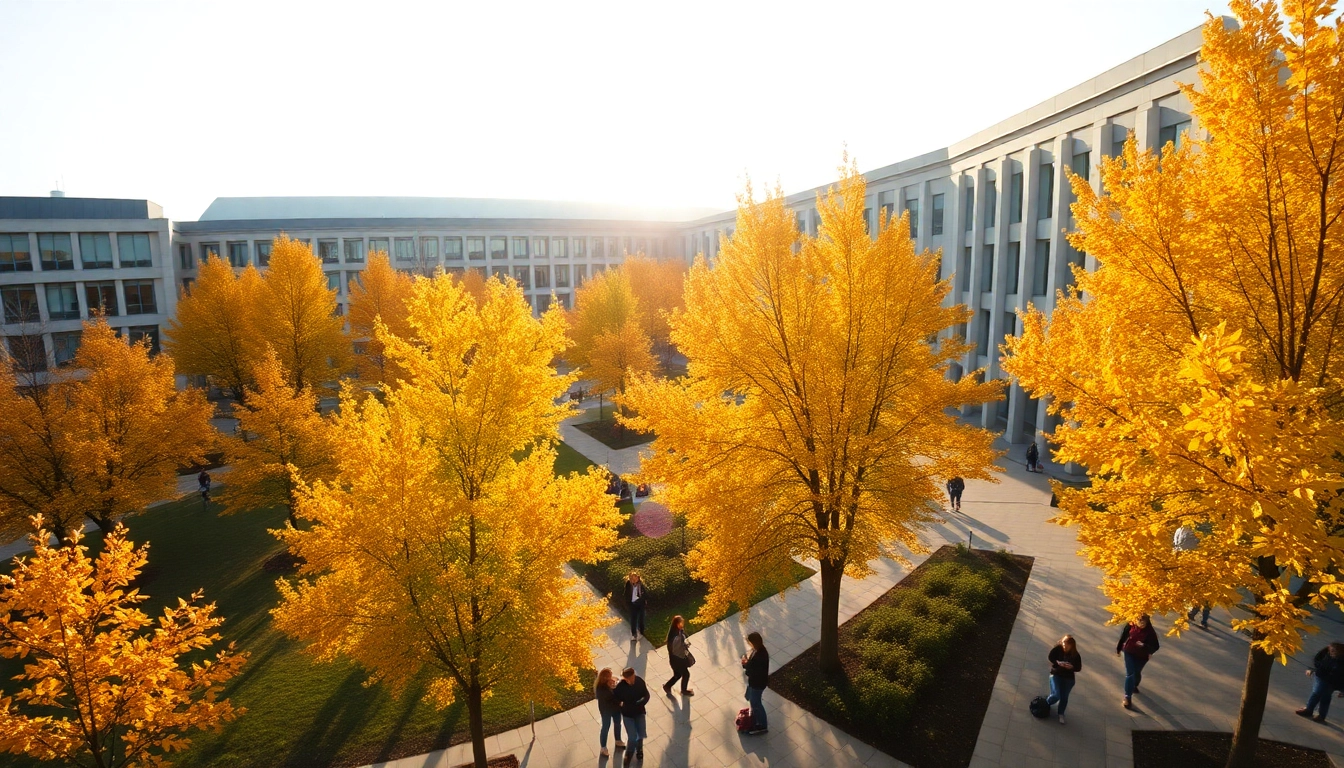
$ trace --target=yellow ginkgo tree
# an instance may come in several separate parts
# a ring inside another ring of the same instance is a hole
[[[1060,523],[1076,526],[1088,562],[1101,570],[1116,622],[1145,613],[1176,613],[1175,632],[1187,628],[1186,607],[1207,604],[1237,607],[1232,627],[1250,634],[1251,643],[1229,767],[1252,765],[1273,661],[1300,650],[1312,608],[1324,608],[1344,595],[1338,574],[1344,558],[1344,306],[1344,121],[1344,66],[1339,25],[1327,3],[1286,4],[1286,21],[1274,2],[1233,2],[1241,27],[1227,30],[1216,18],[1205,27],[1200,86],[1184,86],[1198,122],[1213,138],[1140,154],[1131,138],[1121,158],[1103,163],[1101,196],[1075,176],[1075,247],[1097,257],[1097,271],[1075,270],[1076,286],[1060,299],[1048,322],[1038,311],[1025,314],[1022,336],[1008,341],[1005,366],[1035,397],[1048,397],[1062,422],[1052,435],[1058,460],[1077,462],[1089,470],[1089,488],[1060,489]],[[1184,527],[1197,536],[1198,546],[1173,547],[1175,532]]]

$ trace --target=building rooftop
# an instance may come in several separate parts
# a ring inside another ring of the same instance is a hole
[[[697,219],[720,211],[714,208],[658,208],[583,202],[474,198],[392,197],[321,197],[217,197],[200,217],[199,222],[268,220],[395,219],[506,219],[633,221],[667,223],[677,223]]]
[[[54,197],[0,197],[0,219],[157,219],[164,218],[162,206],[147,200],[96,198]]]

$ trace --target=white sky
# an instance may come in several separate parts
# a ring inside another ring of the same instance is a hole
[[[592,3],[588,2],[358,3],[51,2],[0,0],[0,195],[46,195],[59,180],[70,196],[147,198],[163,204],[171,219],[194,220],[216,195],[389,195],[535,198],[730,208],[746,177],[793,192],[832,180],[845,146],[866,170],[948,145],[1202,23],[1205,10],[1226,14],[1226,3],[1190,0],[886,1]]]

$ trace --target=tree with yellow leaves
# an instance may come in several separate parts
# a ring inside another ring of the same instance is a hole
[[[554,477],[554,439],[570,408],[554,404],[571,382],[551,369],[551,361],[565,346],[563,319],[554,309],[537,321],[517,284],[491,279],[481,306],[455,280],[444,274],[416,281],[409,311],[415,345],[379,329],[389,354],[409,375],[381,401],[346,394],[332,433],[340,468],[336,480],[302,487],[298,516],[312,524],[308,530],[287,529],[278,533],[303,562],[297,584],[281,580],[282,604],[273,611],[278,628],[309,643],[320,660],[346,655],[401,692],[416,675],[430,675],[429,695],[442,706],[465,697],[477,767],[486,766],[481,702],[495,694],[554,703],[554,685],[578,686],[578,669],[591,667],[594,633],[606,624],[605,609],[588,595],[578,579],[564,577],[562,566],[571,561],[597,562],[614,542],[621,517],[604,495],[604,480],[596,474]]]
[[[396,381],[403,374],[393,367],[375,333],[375,325],[380,320],[390,333],[406,340],[410,333],[407,304],[411,291],[412,280],[410,276],[393,268],[386,253],[379,251],[370,254],[367,267],[362,273],[362,280],[351,284],[349,319],[352,336],[363,342],[363,351],[356,359],[356,371],[361,380],[377,384],[388,384]]]
[[[238,276],[227,262],[215,255],[201,265],[199,275],[190,293],[184,293],[178,304],[175,317],[170,319],[165,330],[165,349],[175,362],[179,373],[190,375],[206,375],[228,389],[234,398],[240,400],[245,387],[250,384],[251,369],[260,358],[262,346],[252,322],[253,310],[260,294],[261,276],[251,265]]]
[[[693,574],[710,586],[698,620],[706,623],[724,614],[731,603],[746,605],[761,586],[788,587],[793,557],[818,558],[822,579],[820,661],[823,671],[838,670],[838,610],[842,577],[866,575],[871,558],[897,556],[897,545],[921,552],[919,530],[936,519],[946,477],[987,479],[995,457],[988,432],[958,423],[948,409],[1000,397],[998,384],[978,384],[974,373],[955,381],[945,378],[949,365],[968,348],[956,339],[929,346],[930,336],[964,322],[971,314],[964,306],[942,307],[950,285],[937,279],[938,254],[914,252],[906,219],[882,220],[879,235],[871,239],[864,224],[865,179],[849,167],[837,188],[817,199],[822,225],[818,237],[800,235],[780,192],[756,203],[748,189],[739,207],[735,236],[725,240],[713,270],[699,258],[687,279],[686,310],[672,316],[672,340],[688,359],[688,376],[677,382],[642,379],[625,396],[639,415],[625,422],[658,435],[640,469],[641,480],[662,484],[667,504],[706,535],[687,558]]]
[[[614,391],[621,394],[630,380],[639,375],[652,372],[657,364],[651,352],[651,342],[643,328],[644,316],[631,284],[629,276],[619,269],[612,269],[595,276],[577,290],[574,311],[569,315],[570,335],[574,345],[566,353],[567,360],[577,369],[581,377],[595,380],[598,392]]]
[[[15,678],[26,686],[0,700],[0,751],[89,768],[171,765],[165,757],[188,747],[190,729],[216,729],[245,711],[218,697],[225,683],[238,672],[247,654],[235,652],[232,645],[212,658],[184,664],[182,656],[204,650],[220,639],[216,629],[223,621],[198,593],[166,609],[154,620],[138,607],[147,597],[131,586],[147,561],[147,546],[133,547],[120,524],[104,539],[101,553],[93,560],[75,532],[73,547],[51,548],[39,516],[31,557],[17,559],[13,575],[0,575],[0,657],[24,659],[23,672]]]
[[[634,318],[617,328],[604,331],[595,338],[588,356],[588,366],[582,370],[582,375],[596,380],[601,391],[615,391],[617,404],[635,377],[653,371],[658,363],[652,352],[649,338]]]
[[[273,347],[287,375],[290,388],[297,392],[307,387],[320,387],[333,380],[349,366],[350,343],[343,329],[344,319],[336,315],[336,292],[329,288],[319,260],[306,244],[282,234],[273,241],[270,259],[254,312],[254,322],[261,339]]]
[[[640,309],[641,326],[661,358],[665,366],[672,351],[670,335],[670,318],[674,312],[684,307],[685,263],[679,259],[655,260],[639,254],[627,259],[619,268],[626,274]]]
[[[288,508],[290,525],[297,523],[295,513],[301,483],[332,479],[335,467],[328,422],[318,411],[318,401],[312,387],[306,386],[297,392],[290,388],[290,380],[274,351],[268,350],[266,357],[254,370],[255,388],[247,390],[243,402],[235,411],[238,421],[238,436],[226,438],[225,456],[232,469],[219,497],[226,514],[282,506]]]
[[[1205,26],[1200,89],[1183,85],[1199,122],[1215,139],[1164,147],[1160,158],[1127,144],[1122,158],[1102,163],[1103,196],[1075,177],[1076,247],[1097,257],[1097,272],[1075,271],[1076,284],[1047,320],[1034,310],[1024,317],[1024,334],[1008,342],[1005,366],[1036,397],[1049,397],[1063,424],[1053,433],[1058,459],[1087,466],[1092,485],[1079,489],[1060,488],[1060,524],[1075,525],[1088,562],[1100,569],[1117,623],[1144,613],[1177,613],[1174,633],[1187,628],[1187,605],[1250,606],[1232,625],[1252,638],[1229,767],[1252,765],[1273,662],[1301,649],[1309,608],[1323,608],[1344,596],[1338,574],[1344,563],[1344,420],[1344,255],[1338,248],[1344,225],[1344,176],[1333,161],[1344,138],[1344,60],[1339,55],[1340,30],[1328,4],[1288,4],[1287,30],[1275,3],[1236,1],[1231,5],[1242,26],[1230,31],[1216,18]],[[1183,527],[1196,534],[1198,547],[1173,547],[1174,533]]]
[[[87,472],[86,454],[77,450],[74,412],[66,395],[68,385],[56,383],[40,387],[22,386],[9,365],[0,365],[0,437],[0,541],[11,541],[31,532],[31,517],[42,515],[52,531],[62,543],[71,541],[73,533],[83,530],[86,506],[77,489],[78,478]]]

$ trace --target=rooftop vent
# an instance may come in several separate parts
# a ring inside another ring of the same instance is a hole
[[[50,197],[55,198],[61,198],[65,197],[65,191],[59,190],[51,190]]]

